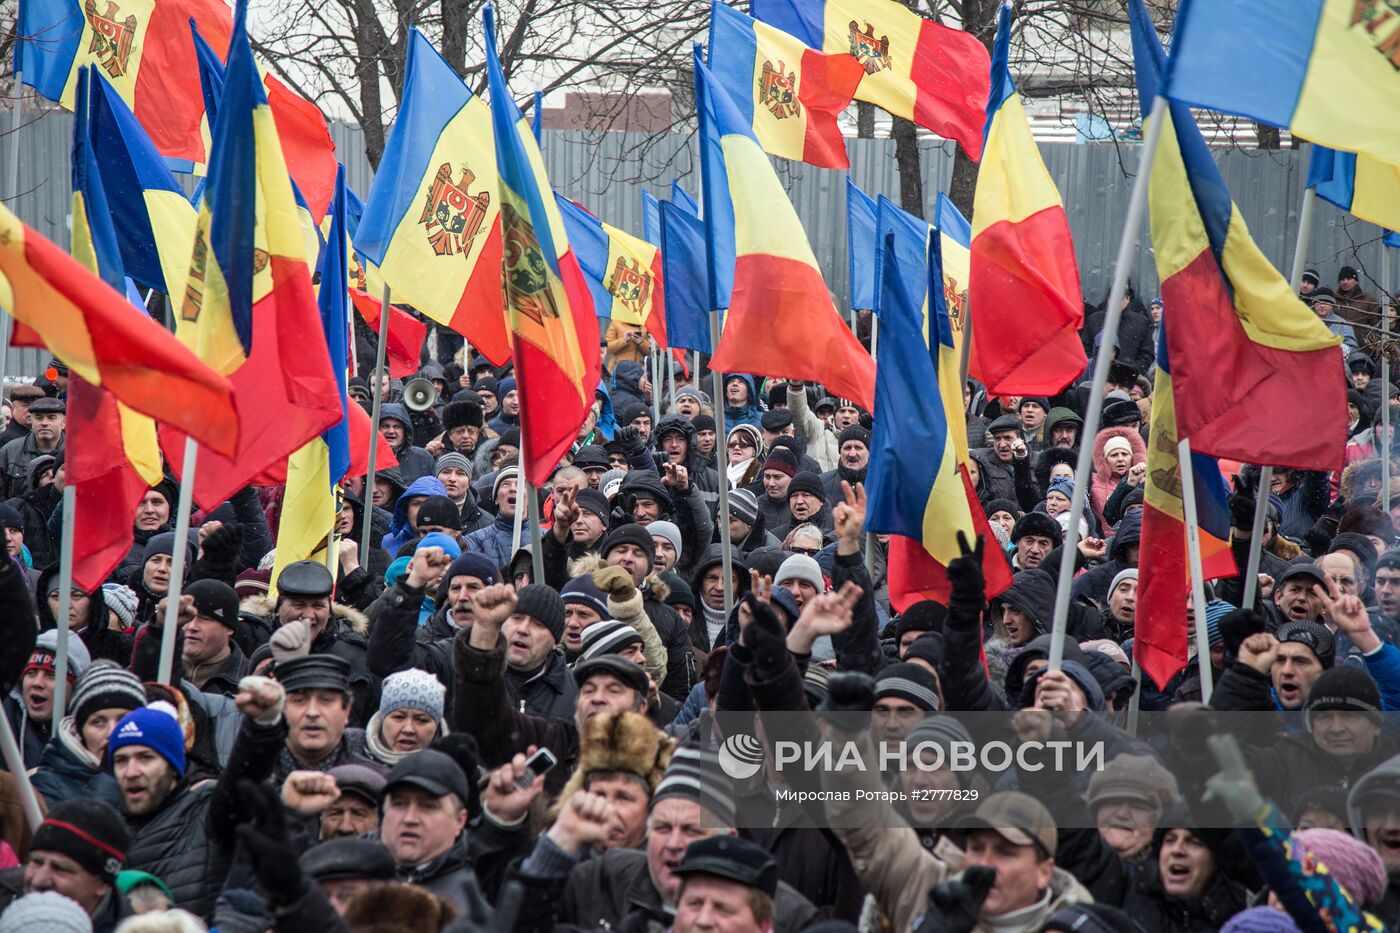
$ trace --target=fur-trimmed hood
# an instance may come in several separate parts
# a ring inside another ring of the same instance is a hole
[[[332,602],[332,618],[345,623],[356,634],[368,637],[371,622],[364,613],[352,607]],[[240,612],[249,614],[273,621],[276,617],[276,605],[274,600],[266,594],[257,594],[243,599],[239,606]]]
[[[602,558],[595,554],[590,553],[570,561],[567,569],[571,578],[590,573],[608,566]],[[643,583],[642,587],[655,601],[664,603],[670,592],[670,587],[659,574],[653,571],[648,574]]]

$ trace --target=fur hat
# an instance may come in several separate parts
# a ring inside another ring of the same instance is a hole
[[[342,918],[349,930],[372,930],[376,933],[414,933],[425,930],[443,930],[456,916],[458,911],[452,903],[415,884],[395,882],[373,886],[351,899]]]
[[[649,797],[659,784],[676,745],[675,740],[660,732],[644,714],[627,711],[594,715],[588,722],[581,737],[578,764],[559,796],[551,816],[555,815],[572,794],[584,789],[588,774],[596,772],[621,772],[637,776],[646,784]]]
[[[466,401],[454,401],[449,403],[443,408],[441,416],[444,432],[449,433],[455,428],[461,426],[483,427],[484,423],[483,408],[479,405]]]

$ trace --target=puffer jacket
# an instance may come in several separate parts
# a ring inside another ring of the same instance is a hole
[[[839,461],[839,433],[812,412],[806,389],[802,387],[789,384],[787,392],[788,410],[792,413],[798,433],[806,443],[807,451],[818,463],[824,471],[835,469]]]
[[[157,812],[147,817],[127,818],[131,839],[126,861],[126,869],[148,872],[163,880],[173,896],[175,905],[200,917],[209,917],[232,862],[232,850],[218,845],[207,828],[216,785],[208,781],[193,788],[182,781]]]
[[[643,367],[636,361],[624,360],[616,363],[609,385],[609,392],[614,410],[620,412],[634,404],[646,404],[640,386],[640,380],[644,373]]]
[[[758,393],[754,377],[746,374],[727,374],[724,380],[726,387],[730,380],[737,378],[742,379],[747,385],[749,392],[749,399],[747,405],[742,408],[732,408],[725,404],[724,413],[725,424],[729,430],[740,424],[747,424],[756,428],[760,427],[762,412],[758,404]],[[724,399],[717,399],[716,403],[724,402],[727,397],[727,393]]]
[[[370,623],[367,615],[351,607],[336,603],[332,605],[332,619],[311,645],[311,654],[333,654],[349,662],[351,666],[350,686],[354,699],[351,714],[351,725],[359,725],[367,721],[379,703],[379,678],[371,672],[367,654]],[[265,595],[256,595],[243,600],[239,612],[256,616],[272,630],[278,626],[274,602]]]
[[[446,490],[435,476],[423,476],[412,480],[395,504],[389,533],[382,538],[382,546],[391,561],[396,555],[399,547],[418,536],[416,528],[410,524],[407,513],[407,509],[410,499],[415,497],[446,496]]]
[[[1094,439],[1093,456],[1094,471],[1091,478],[1090,497],[1092,509],[1101,523],[1106,524],[1104,517],[1104,506],[1119,484],[1121,477],[1114,475],[1104,455],[1104,446],[1111,438],[1120,437],[1128,441],[1132,450],[1132,464],[1147,462],[1146,445],[1141,435],[1132,426],[1116,426],[1101,429]]]
[[[68,799],[83,798],[102,799],[120,811],[122,807],[122,798],[115,780],[99,759],[86,749],[77,733],[71,714],[62,720],[59,733],[50,740],[41,757],[39,766],[32,779],[33,787],[40,793],[48,808]]]
[[[504,568],[508,566],[513,556],[511,547],[514,533],[514,520],[500,514],[491,523],[467,536],[468,550],[480,552],[499,568]],[[527,520],[522,525],[522,544],[527,543],[530,527]],[[520,502],[517,507],[524,507],[526,503]]]

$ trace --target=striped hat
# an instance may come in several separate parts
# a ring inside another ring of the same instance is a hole
[[[936,683],[932,675],[924,668],[914,663],[900,663],[886,666],[877,676],[875,686],[875,697],[877,701],[883,698],[896,698],[905,700],[927,712],[937,712],[940,708]]]
[[[70,704],[75,724],[80,730],[89,717],[100,710],[116,708],[129,711],[146,705],[147,699],[143,684],[135,674],[109,660],[100,660],[93,663],[78,679],[73,692]]]
[[[733,781],[723,770],[717,752],[693,746],[682,746],[676,750],[661,780],[651,798],[650,808],[654,808],[663,798],[678,797],[694,801],[716,818],[722,826],[733,827],[736,819],[735,789]]]
[[[618,654],[625,648],[633,644],[642,644],[643,640],[640,634],[630,626],[623,622],[610,619],[606,619],[589,624],[581,631],[581,659],[588,660],[607,654]]]

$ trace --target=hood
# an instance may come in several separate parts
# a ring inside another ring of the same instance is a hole
[[[660,504],[663,519],[667,517],[673,512],[673,500],[670,489],[663,485],[658,474],[649,470],[634,470],[627,473],[620,486],[614,502],[622,504],[630,520],[631,511],[628,501],[628,496],[640,494],[653,499]]]
[[[998,598],[1025,614],[1033,618],[1042,632],[1049,629],[1053,619],[1055,592],[1054,582],[1048,573],[1037,569],[1020,571],[1015,574],[1011,586],[1000,594]]]
[[[715,566],[723,563],[723,547],[719,544],[712,544],[707,549],[703,557],[696,566],[691,578],[690,586],[698,603],[703,588],[702,584],[706,571]],[[735,552],[732,556],[732,566],[738,569],[739,586],[735,594],[736,599],[749,591],[748,564]]]
[[[41,632],[57,628],[56,618],[50,609],[46,593],[51,581],[58,575],[59,567],[56,563],[41,572],[36,582],[35,599],[39,623],[38,630]],[[99,586],[95,592],[89,594],[89,612],[84,631],[96,623],[98,630],[106,628],[108,615],[103,592]]]
[[[1055,407],[1048,412],[1044,423],[1044,435],[1048,440],[1054,427],[1063,423],[1075,425],[1082,435],[1083,419],[1078,413],[1067,407]]]
[[[690,420],[681,415],[675,414],[669,414],[661,418],[652,433],[652,437],[658,441],[663,433],[669,431],[680,431],[686,439],[688,446],[693,446],[696,433],[694,426]]]
[[[443,367],[435,362],[430,361],[422,366],[418,374],[419,377],[430,381],[435,380],[439,380],[446,381],[445,371]]]
[[[1349,793],[1347,800],[1347,811],[1350,827],[1354,835],[1364,840],[1364,828],[1362,820],[1362,803],[1367,797],[1378,796],[1386,796],[1400,799],[1400,757],[1394,757],[1383,762],[1360,777]]]
[[[1103,453],[1105,442],[1114,437],[1122,437],[1131,444],[1133,455],[1133,462],[1146,462],[1147,454],[1145,442],[1135,428],[1128,426],[1116,426],[1102,429],[1095,435],[1093,454],[1094,471],[1097,476],[1106,478],[1112,475]]]
[[[397,535],[403,532],[408,525],[406,512],[409,498],[419,496],[447,496],[445,488],[435,476],[423,476],[414,480],[400,496],[396,502],[393,513],[393,520],[391,526],[391,533]]]
[[[615,435],[618,426],[610,392],[605,380],[600,380],[595,396],[601,400],[600,412],[596,422],[596,430],[607,440],[612,440]]]
[[[725,375],[724,382],[725,386],[731,380],[737,378],[743,380],[749,389],[749,401],[745,407],[740,409],[734,409],[729,407],[726,399],[725,404],[726,411],[746,411],[757,408],[758,395],[756,381],[754,377],[746,374],[733,373]]]
[[[644,372],[643,367],[635,361],[625,360],[617,363],[614,368],[612,382],[613,386],[620,386],[636,394],[640,394],[640,380]]]
[[[1110,548],[1110,558],[1126,563],[1122,550],[1131,545],[1139,545],[1141,538],[1141,528],[1142,514],[1141,510],[1134,510],[1124,515],[1117,524]]]
[[[1106,707],[1105,697],[1101,686],[1084,664],[1066,659],[1062,663],[1062,670],[1084,693],[1089,710],[1102,713]],[[1033,702],[1035,686],[1043,669],[1023,683],[1019,706],[1025,708]]]
[[[1017,653],[1007,667],[1004,684],[1006,698],[1013,703],[1019,698],[1025,679],[1025,668],[1032,660],[1048,659],[1050,652],[1051,635],[1045,634],[1036,637]],[[1067,639],[1064,646],[1063,660],[1083,665],[1086,659],[1082,650],[1074,640]]]

